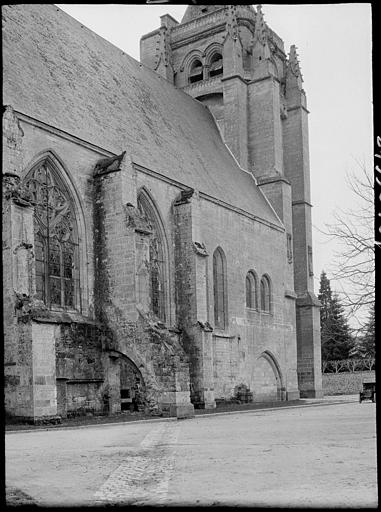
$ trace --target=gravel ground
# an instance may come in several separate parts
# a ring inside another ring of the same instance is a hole
[[[375,405],[370,402],[359,404],[355,397],[309,400],[307,404],[288,407],[255,409],[239,412],[231,411],[215,414],[200,414],[191,420],[179,421],[175,419],[95,425],[56,429],[41,429],[6,432],[6,477],[8,505],[27,504],[32,500],[39,506],[148,505],[208,505],[298,507],[339,507],[356,508],[377,506],[376,438]]]

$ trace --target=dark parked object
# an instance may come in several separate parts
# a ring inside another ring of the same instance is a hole
[[[361,390],[359,396],[359,400],[360,404],[363,400],[370,400],[373,402],[377,401],[376,400],[376,386],[375,382],[364,382],[362,385],[362,392]]]

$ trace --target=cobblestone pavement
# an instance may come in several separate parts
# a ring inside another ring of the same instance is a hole
[[[166,422],[159,425],[149,432],[140,445],[142,453],[122,463],[109,477],[95,496],[97,503],[111,502],[121,504],[160,504],[164,503],[168,493],[168,485],[173,471],[175,460],[170,448],[176,446],[180,425],[176,422]]]
[[[33,499],[39,506],[117,505],[225,505],[349,507],[377,507],[375,404],[347,401],[337,404],[264,410],[222,415],[208,415],[181,421],[172,420],[122,424],[73,429],[47,430],[7,433],[6,438],[6,476],[8,504],[17,504],[17,493],[23,504]]]

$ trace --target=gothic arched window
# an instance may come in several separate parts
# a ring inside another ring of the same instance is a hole
[[[189,77],[189,83],[194,83],[203,80],[203,66],[200,60],[194,60],[190,68]]]
[[[218,53],[215,53],[212,57],[210,61],[209,74],[210,77],[218,76],[223,74],[223,62],[222,55]]]
[[[147,220],[152,230],[152,235],[150,235],[149,256],[150,288],[149,292],[152,312],[162,321],[166,322],[165,291],[165,255],[163,235],[158,219],[157,214],[149,200],[144,193],[140,193],[138,199],[138,208],[140,212]]]
[[[246,276],[246,307],[254,309],[258,308],[257,307],[257,278],[254,272],[253,271],[249,271]]]
[[[29,191],[34,209],[34,229],[36,269],[35,273],[37,298],[41,300],[50,308],[76,309],[79,305],[78,233],[73,204],[69,193],[47,159],[36,166],[29,172],[24,181],[25,188]]]
[[[213,255],[213,273],[214,295],[214,316],[215,326],[221,329],[225,329],[227,325],[227,295],[226,272],[226,261],[225,256],[221,248],[217,248]]]
[[[271,304],[271,294],[270,281],[268,277],[267,276],[263,276],[261,280],[260,286],[261,306],[261,310],[265,312],[270,312]]]

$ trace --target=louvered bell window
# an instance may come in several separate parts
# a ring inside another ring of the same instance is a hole
[[[223,60],[221,55],[219,54],[215,54],[212,59],[210,64],[209,73],[210,77],[218,76],[223,74]]]
[[[190,71],[189,76],[189,83],[194,83],[203,80],[203,67],[201,62],[197,60],[193,64]]]

